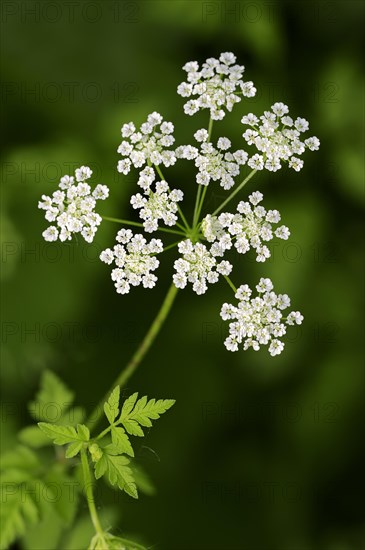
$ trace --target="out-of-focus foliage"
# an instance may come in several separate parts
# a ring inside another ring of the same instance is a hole
[[[255,99],[242,101],[213,132],[231,137],[235,148],[244,147],[240,118],[248,111],[259,114],[276,100],[289,104],[291,114],[309,119],[311,132],[321,138],[320,152],[306,156],[304,169],[297,175],[288,170],[260,175],[250,182],[249,190],[262,189],[270,207],[279,209],[293,236],[289,242],[276,247],[271,261],[261,266],[252,258],[240,259],[241,279],[234,282],[253,284],[261,276],[271,277],[278,291],[287,292],[306,320],[280,357],[272,359],[265,352],[228,354],[223,347],[224,329],[218,316],[221,303],[231,297],[229,286],[219,285],[200,298],[188,291],[181,294],[159,340],[125,390],[173,397],[177,402],[173,414],[165,419],[163,428],[138,447],[135,458],[151,472],[158,488],[157,496],[135,502],[116,498],[110,489],[98,495],[100,505],[120,535],[137,532],[142,523],[145,539],[163,549],[202,549],[349,550],[361,548],[361,439],[358,434],[362,408],[362,375],[361,340],[363,267],[361,257],[363,162],[363,85],[361,73],[363,2],[354,1],[273,2],[163,1],[50,2],[10,1],[2,4],[4,138],[2,158],[2,373],[3,403],[1,427],[4,451],[13,447],[17,431],[31,423],[25,404],[33,397],[41,372],[46,368],[58,373],[77,394],[77,401],[90,411],[105,392],[142,337],[157,310],[171,278],[174,253],[169,251],[161,263],[159,286],[153,291],[138,290],[125,297],[116,295],[107,270],[97,259],[99,251],[113,243],[116,226],[105,222],[91,247],[80,241],[62,245],[42,242],[43,215],[36,207],[40,194],[52,192],[61,176],[82,164],[90,165],[99,181],[111,187],[111,198],[102,205],[102,214],[123,217],[133,215],[128,202],[136,184],[133,176],[123,177],[115,171],[122,122],[140,122],[155,109],[174,122],[179,143],[188,143],[194,131],[208,123],[204,113],[188,119],[175,89],[184,77],[181,67],[188,60],[200,60],[233,50],[260,92]],[[28,535],[23,548],[48,548],[55,523],[50,511],[42,528]],[[84,547],[92,535],[81,519],[61,548]],[[180,164],[169,171],[176,186],[186,191],[196,183],[188,167]],[[221,198],[217,189],[206,204],[213,207]]]

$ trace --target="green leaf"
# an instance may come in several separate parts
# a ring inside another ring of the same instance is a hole
[[[1,550],[8,548],[14,541],[25,533],[29,525],[37,523],[39,519],[39,511],[35,502],[28,492],[24,490],[24,485],[16,487],[13,486],[9,487],[5,484],[1,484],[1,496],[0,519],[1,523],[0,544]]]
[[[127,418],[129,414],[133,408],[138,397],[138,392],[136,392],[126,399],[123,405],[120,418],[121,420]]]
[[[41,381],[41,387],[34,401],[29,404],[29,411],[32,417],[37,420],[50,422],[58,422],[74,401],[74,393],[68,389],[66,385],[51,371],[44,371]]]
[[[77,424],[77,432],[83,442],[84,440],[85,442],[90,440],[90,432],[88,427],[82,424]]]
[[[124,419],[126,420],[122,420],[122,423],[127,432],[131,435],[142,437],[144,436],[144,433],[142,429],[136,421],[134,420]]]
[[[102,456],[95,465],[95,476],[98,480],[101,476],[106,476],[111,485],[118,487],[134,498],[138,498],[138,494],[136,485],[131,468],[128,466],[130,462],[128,458],[122,455],[118,456],[109,453],[115,450],[114,446],[108,446],[103,449],[103,454]]]
[[[106,455],[103,454],[101,458],[96,462],[94,471],[95,473],[95,477],[97,480],[101,478],[105,473],[107,471],[108,467],[106,456]]]
[[[54,443],[43,432],[39,430],[39,427],[35,425],[31,425],[24,428],[17,434],[21,442],[33,448],[40,448],[46,446],[52,445]],[[81,421],[84,416],[84,410],[79,407],[74,407],[69,410],[57,423],[57,425],[67,425],[67,420],[72,420],[76,423]]]
[[[112,424],[116,418],[119,412],[120,387],[116,386],[113,391],[112,391],[108,400],[104,405],[104,411],[110,424]]]
[[[44,433],[39,430],[38,426],[32,425],[24,428],[18,433],[18,437],[21,442],[24,443],[33,448],[38,448],[49,445],[53,444],[49,439]]]
[[[21,484],[25,482],[33,479],[33,472],[31,472],[17,468],[10,468],[5,470],[5,471],[1,473],[1,484]]]
[[[144,426],[150,427],[153,423],[149,419],[155,420],[161,417],[159,416],[164,413],[174,405],[175,401],[171,399],[161,400],[163,399],[158,400],[152,399],[147,402],[147,397],[139,399],[136,404],[134,410],[130,413],[129,418],[135,420]]]
[[[0,458],[0,469],[3,470],[11,469],[15,468],[23,470],[32,472],[38,469],[40,465],[39,460],[36,454],[30,449],[22,445],[18,445],[14,449],[4,453]]]
[[[131,444],[127,435],[122,427],[118,427],[112,426],[111,430],[111,434],[112,442],[119,451],[119,453],[124,453],[134,458],[134,452]]]
[[[44,492],[47,496],[47,500],[53,505],[55,510],[59,516],[68,527],[71,524],[76,514],[79,498],[80,485],[78,481],[66,474],[63,467],[57,465],[48,472],[44,480],[46,490]]]
[[[163,400],[161,399],[156,401],[155,399],[148,400],[147,396],[144,396],[137,401],[138,394],[136,393],[126,400],[123,406],[120,418],[120,421],[128,433],[132,435],[143,436],[144,434],[142,428],[139,426],[148,427],[152,427],[152,422],[150,421],[160,418],[160,415],[164,413],[174,405],[175,400],[169,399]]]
[[[58,445],[62,445],[76,441],[80,442],[84,442],[88,441],[90,436],[89,431],[87,427],[83,425],[78,425],[77,430],[72,426],[61,426],[54,424],[50,424],[42,422],[39,422],[38,425],[41,430],[50,438],[53,440],[54,444]]]
[[[42,431],[48,437],[53,440],[53,444],[62,445],[75,441],[79,441],[79,437],[74,427],[72,426],[61,426],[54,424],[39,422],[38,425]]]
[[[0,544],[1,549],[7,548],[13,542],[27,531],[30,525],[37,522],[39,517],[39,512],[37,506],[39,492],[35,491],[36,477],[41,465],[37,456],[32,450],[22,445],[18,446],[2,455],[0,459],[1,474],[0,495],[1,506],[0,507],[0,521],[1,525]]]
[[[107,458],[107,473],[110,483],[117,486],[128,494],[134,498],[138,498],[138,494],[136,485],[133,476],[131,468],[128,465],[130,460],[123,456],[119,456],[105,455]]]
[[[116,456],[120,454],[120,451],[118,447],[113,444],[109,444],[103,448],[103,451],[110,455]]]
[[[83,446],[83,442],[79,441],[81,442],[75,442],[70,444],[67,448],[65,455],[66,458],[72,458],[76,456],[80,451]]]
[[[65,522],[56,510],[54,504],[49,502],[52,497],[51,490],[44,485],[43,491],[49,495],[48,502],[44,499],[39,503],[40,507],[40,520],[36,523],[32,525],[28,525],[25,533],[21,541],[21,547],[25,550],[31,550],[35,549],[40,550],[47,550],[60,548],[59,543],[61,536],[65,529]]]

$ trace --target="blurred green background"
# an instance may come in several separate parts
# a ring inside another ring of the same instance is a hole
[[[108,267],[97,260],[99,251],[112,244],[117,227],[105,221],[91,247],[80,241],[65,245],[44,243],[40,234],[47,225],[36,205],[41,193],[52,193],[61,177],[84,163],[94,168],[94,181],[110,185],[112,197],[98,208],[101,214],[130,218],[129,196],[135,191],[136,173],[126,177],[116,172],[121,123],[132,120],[140,124],[153,109],[175,124],[177,143],[190,143],[193,132],[207,124],[207,112],[187,118],[175,89],[185,76],[180,67],[188,60],[202,61],[223,51],[233,51],[258,89],[258,97],[241,102],[223,122],[215,125],[213,136],[228,135],[237,149],[243,146],[241,116],[248,112],[260,114],[276,100],[289,104],[291,114],[309,119],[310,133],[321,138],[320,152],[304,154],[304,169],[298,174],[285,168],[275,174],[265,173],[250,182],[246,192],[258,189],[264,193],[267,207],[278,208],[292,233],[291,240],[274,248],[273,258],[264,265],[255,263],[253,256],[238,258],[232,280],[254,284],[260,276],[271,276],[278,292],[287,292],[306,318],[303,327],[289,331],[284,354],[272,359],[266,351],[229,354],[223,346],[226,328],[218,317],[221,304],[232,297],[229,287],[221,283],[199,298],[189,290],[179,294],[176,305],[155,346],[125,389],[126,394],[136,390],[154,397],[176,398],[177,404],[139,446],[138,458],[158,487],[157,496],[133,502],[106,489],[98,495],[101,510],[114,508],[115,533],[141,533],[148,544],[162,550],[356,550],[364,547],[362,520],[362,363],[363,269],[361,251],[363,164],[363,86],[361,68],[364,4],[359,1],[255,1],[251,2],[153,1],[2,2],[4,143],[2,158],[2,384],[4,401],[16,405],[1,423],[4,450],[13,445],[17,430],[30,422],[25,406],[36,390],[43,369],[51,369],[77,392],[79,403],[90,410],[107,389],[147,329],[160,304],[171,278],[174,252],[168,252],[161,263],[158,287],[152,291],[136,289],[126,297],[115,294]],[[167,172],[178,188],[194,191],[193,167],[183,162]],[[27,541],[27,548],[56,548],[56,528],[48,523]],[[222,195],[217,187],[206,204],[212,208]]]

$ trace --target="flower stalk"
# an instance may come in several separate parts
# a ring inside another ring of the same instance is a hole
[[[125,367],[120,373],[110,387],[111,389],[117,386],[125,387],[126,383],[136,370],[149,350],[160,331],[168,315],[171,310],[178,292],[178,289],[173,283],[169,289],[161,306],[155,318],[142,341]],[[109,390],[91,414],[88,421],[94,425],[94,426],[98,424],[103,414],[103,404],[111,390]]]

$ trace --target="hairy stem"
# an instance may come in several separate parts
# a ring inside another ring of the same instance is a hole
[[[91,478],[88,460],[86,451],[83,447],[81,450],[81,459],[82,467],[84,482],[84,489],[87,502],[91,518],[96,532],[102,540],[104,537],[104,532],[101,526],[99,518],[96,509]],[[104,540],[105,546],[106,548],[107,546]]]
[[[212,216],[216,215],[217,214],[229,203],[233,198],[246,184],[254,175],[257,171],[258,170],[254,169],[248,175],[238,186],[213,213]]]
[[[174,284],[171,284],[160,309],[144,338],[126,366],[120,373],[114,382],[109,391],[90,416],[87,422],[91,424],[95,427],[101,419],[104,403],[108,397],[110,392],[118,385],[122,386],[122,388],[135,371],[150,348],[156,337],[160,331],[166,318],[172,307],[178,291]]]

